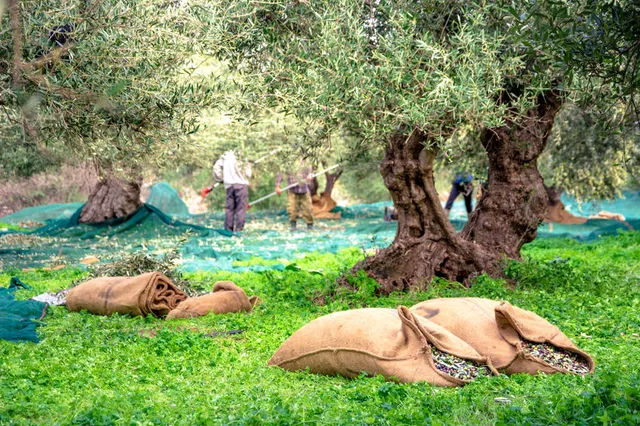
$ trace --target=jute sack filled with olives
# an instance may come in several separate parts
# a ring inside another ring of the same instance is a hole
[[[509,303],[479,298],[443,298],[425,301],[412,307],[411,311],[415,314],[439,324],[469,344],[482,355],[490,357],[495,367],[508,374],[523,373],[536,374],[537,372],[586,374],[594,371],[595,366],[592,358],[573,344],[557,327],[535,313],[513,306]]]
[[[314,320],[296,331],[278,350],[268,364],[292,371],[309,369],[313,374],[340,375],[351,378],[359,376],[363,372],[369,375],[383,375],[386,379],[405,383],[409,382],[426,381],[437,386],[458,386],[463,385],[480,376],[497,374],[489,358],[480,355],[469,345],[442,327],[411,313],[408,308],[401,306],[396,309],[368,308],[333,313]]]
[[[169,312],[167,316],[167,320],[181,318],[188,318],[204,316],[211,312],[218,314],[242,312],[245,311],[251,311],[255,305],[261,301],[257,296],[248,297],[242,288],[239,287],[230,281],[219,281],[214,284],[212,293],[197,297],[187,299],[181,303],[174,309]]]

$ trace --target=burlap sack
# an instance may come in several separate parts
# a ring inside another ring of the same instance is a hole
[[[584,224],[589,218],[576,216],[566,211],[564,205],[560,200],[557,203],[548,207],[547,219],[546,217],[545,221],[549,222],[553,222],[561,224]]]
[[[229,281],[221,281],[214,284],[212,293],[194,298],[190,298],[183,302],[175,309],[168,313],[167,319],[189,318],[207,315],[210,311],[217,314],[232,313],[252,310],[255,304],[261,300],[256,296],[248,297],[242,288]]]
[[[323,192],[321,195],[315,195],[311,197],[312,203],[312,214],[315,219],[341,219],[341,212],[330,212],[337,206],[337,202],[331,198],[331,196]]]
[[[438,325],[414,315],[406,307],[400,306],[397,310],[377,308],[360,309],[334,313],[317,319],[299,329],[282,345],[269,361],[269,365],[277,366],[292,371],[309,369],[312,373],[331,375],[339,374],[351,378],[359,376],[363,372],[372,375],[382,374],[386,379],[404,383],[409,382],[425,381],[440,386],[459,386],[469,382],[446,374],[435,367],[431,352],[431,345],[442,351],[489,367],[492,373],[497,374],[489,359],[481,356],[466,343]]]
[[[536,374],[537,372],[552,373],[565,373],[570,372],[553,366],[524,352],[522,346],[522,339],[538,343],[547,343],[583,357],[589,366],[589,372],[593,372],[595,367],[592,358],[573,344],[558,328],[534,313],[515,307],[508,303],[479,298],[445,298],[429,300],[411,307],[412,312],[446,328],[472,346],[480,354],[491,358],[495,367],[508,374],[523,373]]]
[[[167,277],[160,273],[154,272],[144,274],[134,277],[103,277],[90,280],[77,286],[70,290],[67,296],[67,307],[72,313],[84,310],[100,315],[109,315],[114,313],[127,314],[134,316],[145,316],[152,314],[157,317],[164,317],[181,302],[187,299],[187,295],[175,286]]]

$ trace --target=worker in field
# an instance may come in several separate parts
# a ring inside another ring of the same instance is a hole
[[[249,183],[248,179],[252,177],[252,171],[251,164],[246,161],[238,161],[236,154],[233,150],[226,152],[214,163],[213,174],[215,180],[224,184],[226,191],[225,216],[224,229],[234,232],[238,232],[243,230],[245,223],[245,219],[248,202],[248,191]]]
[[[307,225],[307,229],[312,229],[314,221],[312,214],[312,203],[309,186],[312,179],[312,171],[310,167],[306,165],[304,160],[301,159],[295,171],[286,172],[287,186],[291,186],[288,190],[288,202],[287,211],[290,224],[290,228],[292,231],[296,230],[297,221],[300,216]],[[282,193],[281,186],[283,179],[283,172],[276,177],[275,188],[275,192],[279,195]]]
[[[464,172],[456,172],[448,199],[445,205],[445,211],[448,216],[454,202],[458,195],[462,194],[464,198],[467,215],[470,215],[472,211],[472,195],[474,187],[473,186],[473,177],[470,173]]]
[[[384,217],[383,217],[385,222],[396,221],[398,220],[398,212],[395,206],[385,206],[384,211]]]

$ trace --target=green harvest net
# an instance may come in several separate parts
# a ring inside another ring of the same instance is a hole
[[[189,210],[187,206],[179,196],[176,190],[167,183],[165,182],[160,182],[152,186],[150,193],[146,201],[146,204],[150,205],[168,215],[175,217],[189,216]]]
[[[0,287],[0,340],[19,341],[30,341],[38,343],[39,339],[35,329],[40,324],[38,321],[45,317],[47,304],[41,302],[32,300],[15,300],[15,292],[20,287],[29,288],[18,279],[14,277],[10,282],[9,288]]]
[[[76,265],[87,256],[97,257],[101,262],[111,261],[127,253],[142,252],[160,255],[180,246],[182,271],[194,271],[283,269],[286,265],[311,252],[325,252],[336,253],[343,248],[358,247],[364,250],[384,248],[390,244],[395,236],[397,223],[383,221],[384,207],[392,205],[388,202],[339,207],[334,210],[341,212],[342,219],[317,221],[312,231],[301,230],[293,233],[288,230],[288,220],[285,211],[248,211],[245,231],[237,236],[223,230],[224,212],[191,215],[184,213],[183,202],[168,184],[153,186],[155,206],[148,203],[141,209],[126,218],[97,225],[77,225],[81,204],[43,206],[26,209],[0,219],[0,222],[16,225],[29,221],[43,223],[40,227],[25,232],[0,228],[0,269],[16,269]],[[602,235],[614,235],[621,230],[640,229],[640,192],[628,192],[622,199],[597,205],[582,205],[578,211],[576,203],[569,199],[563,199],[568,210],[575,214],[591,214],[601,210],[625,214],[626,222],[597,219],[590,220],[582,225],[554,225],[552,233],[546,223],[539,228],[539,237],[569,237],[580,240],[592,240]],[[463,201],[454,204],[451,214],[452,223],[458,231],[463,228],[466,218]]]

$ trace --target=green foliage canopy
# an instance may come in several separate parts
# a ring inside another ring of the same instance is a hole
[[[546,150],[539,160],[540,168],[547,185],[562,188],[568,193],[580,200],[596,198],[613,198],[619,195],[619,190],[633,183],[640,175],[640,131],[631,122],[619,129],[612,129],[574,104],[567,104],[558,115]],[[620,121],[625,113],[623,105],[612,111],[611,121]]]
[[[203,26],[192,10],[199,7],[200,1],[180,2],[151,1],[139,2],[101,1],[26,1],[10,0],[0,18],[0,101],[2,109],[0,120],[0,139],[3,145],[31,146],[38,155],[47,156],[53,146],[62,146],[75,157],[92,160],[102,167],[131,168],[138,164],[165,159],[178,148],[183,135],[196,130],[196,117],[202,106],[216,103],[216,79],[193,79],[189,77],[198,66],[193,60]],[[69,41],[62,46],[51,43],[51,36],[60,25],[70,25]]]
[[[327,129],[345,128],[364,140],[379,146],[392,134],[417,128],[429,134],[433,140],[445,141],[463,122],[492,127],[501,124],[504,107],[496,105],[495,98],[504,85],[504,80],[518,73],[523,63],[517,55],[504,55],[506,37],[487,21],[487,15],[483,8],[472,4],[459,5],[444,1],[358,2],[339,0],[335,1],[262,3],[247,1],[219,2],[221,19],[226,23],[223,53],[237,69],[253,75],[245,102],[252,105],[270,105]]]

